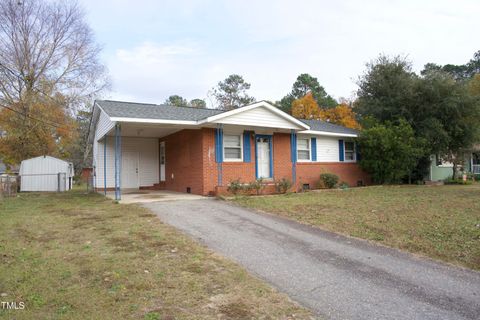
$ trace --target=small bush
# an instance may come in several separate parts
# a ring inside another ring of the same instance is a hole
[[[470,180],[463,181],[463,179],[456,179],[448,178],[443,181],[445,185],[469,185],[473,183],[473,182],[474,181]]]
[[[329,173],[322,173],[320,176],[320,181],[323,187],[330,189],[334,188],[337,184],[339,180],[339,178],[337,175]]]
[[[259,178],[254,181],[249,183],[248,186],[248,190],[255,190],[256,194],[259,195],[263,192],[262,191],[265,187],[264,183],[262,178]]]
[[[349,187],[348,183],[347,183],[344,181],[343,181],[339,184],[339,188],[344,190],[349,189]]]
[[[469,172],[465,174],[467,175],[467,180],[476,181],[476,179],[475,174],[474,174],[470,172]]]
[[[245,188],[244,187],[242,183],[241,184],[240,179],[237,179],[230,182],[227,188],[227,191],[231,192],[232,194],[236,195],[241,191]]]
[[[275,187],[277,192],[280,193],[285,193],[290,189],[292,185],[291,181],[285,178],[283,178],[280,180],[275,182]]]

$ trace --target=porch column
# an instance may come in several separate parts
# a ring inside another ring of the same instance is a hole
[[[107,169],[106,165],[107,163],[106,159],[107,141],[107,137],[105,134],[104,141],[104,153],[103,157],[104,163],[103,169],[104,173],[104,193],[105,197],[107,193],[107,184],[106,186],[107,178]]]
[[[292,182],[295,186],[296,180],[296,170],[297,154],[296,149],[297,151],[297,135],[295,131],[296,130],[291,130],[291,152],[292,172]]]
[[[118,122],[115,126],[115,200],[121,200],[121,128]]]

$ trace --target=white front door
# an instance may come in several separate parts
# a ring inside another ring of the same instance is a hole
[[[165,181],[165,165],[166,161],[165,154],[165,142],[161,142],[160,145],[160,151],[159,149],[160,157],[160,181]]]
[[[122,152],[122,156],[121,179],[121,188],[139,188],[139,156],[138,152],[130,152]]]
[[[270,161],[270,138],[260,137],[256,137],[257,151],[256,159],[257,163],[257,178],[271,178],[270,166],[271,168]]]

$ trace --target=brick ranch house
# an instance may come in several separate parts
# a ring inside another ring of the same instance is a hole
[[[225,191],[230,181],[238,179],[246,183],[262,177],[267,183],[287,177],[297,188],[306,187],[315,188],[322,172],[334,173],[351,186],[371,183],[368,175],[360,169],[356,161],[358,157],[354,140],[358,131],[321,121],[297,119],[266,102],[261,101],[230,111],[103,100],[97,100],[94,104],[90,127],[89,140],[93,145],[93,160],[94,186],[98,191],[115,190],[119,199],[121,189],[140,188],[154,188],[205,195],[210,195]]]

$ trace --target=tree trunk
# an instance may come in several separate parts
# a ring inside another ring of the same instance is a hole
[[[453,163],[453,170],[452,179],[456,179],[457,165],[455,161]]]

